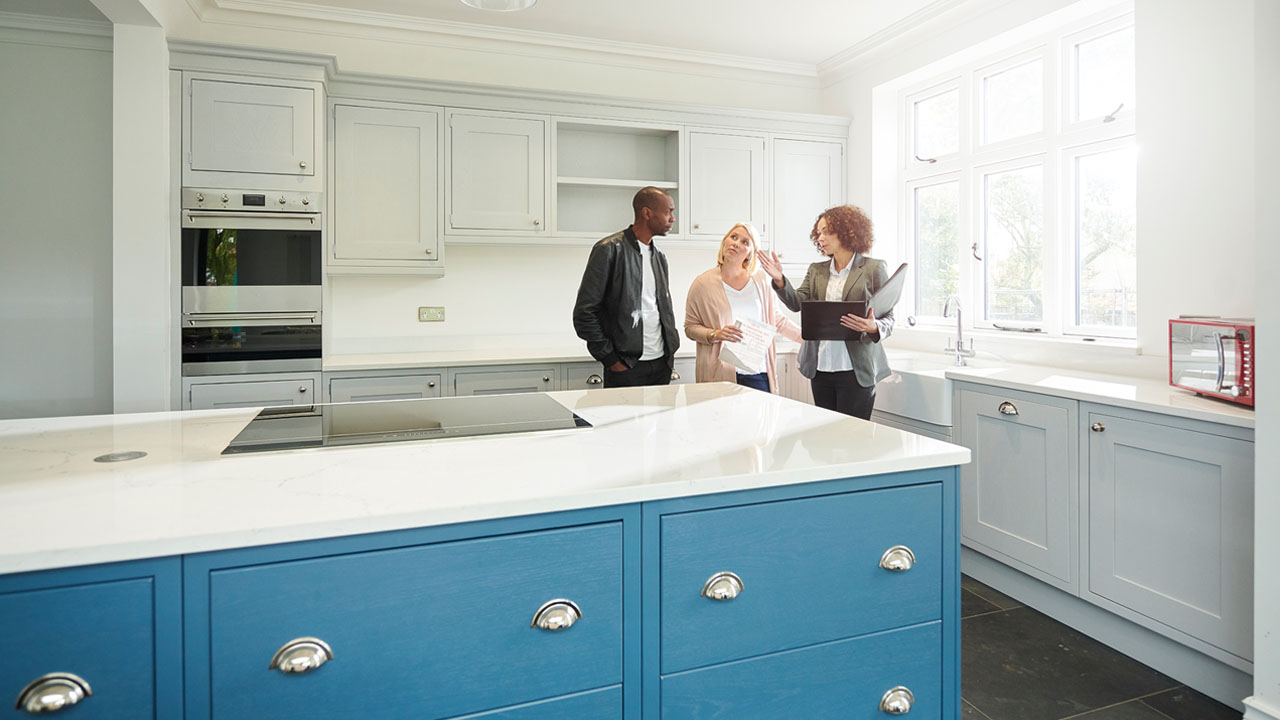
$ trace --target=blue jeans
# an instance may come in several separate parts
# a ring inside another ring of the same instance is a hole
[[[753,375],[737,374],[737,384],[768,392],[770,391],[769,381],[767,373],[763,372]]]

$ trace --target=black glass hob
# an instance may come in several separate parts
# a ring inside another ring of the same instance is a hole
[[[381,401],[264,409],[232,441],[222,453],[227,454],[316,447],[343,446],[592,427],[589,423],[544,393]]]

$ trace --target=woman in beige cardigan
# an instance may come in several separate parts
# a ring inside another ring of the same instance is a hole
[[[771,344],[768,350],[765,372],[754,375],[743,373],[733,365],[719,359],[723,343],[740,341],[743,335],[733,321],[749,318],[775,326],[781,334],[796,341],[800,340],[799,328],[776,310],[775,293],[768,290],[768,280],[762,272],[757,272],[755,231],[751,224],[737,224],[724,236],[717,257],[717,266],[699,275],[691,284],[686,302],[685,335],[696,343],[696,382],[727,381],[776,393],[778,389],[775,347]]]

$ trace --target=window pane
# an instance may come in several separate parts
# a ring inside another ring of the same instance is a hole
[[[1113,112],[1121,105],[1130,110],[1135,107],[1134,42],[1133,26],[1076,45],[1076,99],[1073,121],[1102,117]]]
[[[941,316],[946,298],[958,292],[960,259],[958,226],[959,182],[949,182],[916,189],[914,195],[914,214],[916,255],[916,314],[923,316]]]
[[[1043,124],[1043,75],[1042,62],[1038,59],[986,77],[983,81],[984,113],[984,143],[993,143],[1041,131]]]
[[[1043,231],[1043,172],[1040,165],[986,175],[984,191],[984,261],[986,318],[991,321],[1035,322],[1042,320]]]
[[[959,152],[959,113],[958,109],[959,93],[957,88],[914,103],[915,123],[915,154],[922,158],[936,158],[943,155]]]
[[[1136,329],[1136,171],[1134,151],[1131,147],[1080,157],[1076,161],[1076,191],[1077,324]]]

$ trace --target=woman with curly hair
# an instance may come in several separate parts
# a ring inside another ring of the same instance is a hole
[[[784,276],[776,253],[758,253],[760,267],[772,278],[772,286],[783,303],[793,311],[799,311],[803,301],[852,301],[863,300],[880,289],[889,279],[885,261],[866,257],[873,244],[872,222],[861,209],[851,205],[831,207],[818,216],[810,235],[818,251],[831,259],[810,265],[798,291]],[[855,340],[804,341],[797,356],[800,373],[810,379],[816,406],[869,420],[873,409],[876,383],[891,373],[881,341],[891,334],[895,320],[891,311],[879,319],[848,314],[841,317],[841,326],[860,332]]]

